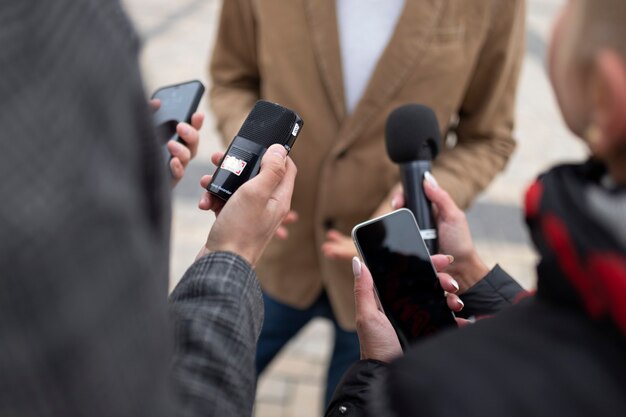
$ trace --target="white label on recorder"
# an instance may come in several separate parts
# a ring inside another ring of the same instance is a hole
[[[421,235],[424,240],[436,239],[437,237],[437,233],[436,229],[425,229],[427,230],[422,230],[420,231]]]
[[[299,124],[295,124],[292,132],[292,136],[297,136],[300,128]]]
[[[238,176],[240,176],[242,172],[247,164],[248,163],[235,157],[228,155],[224,158],[222,163],[221,168],[231,172]]]

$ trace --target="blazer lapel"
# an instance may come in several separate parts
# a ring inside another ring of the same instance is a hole
[[[315,55],[326,91],[339,123],[341,123],[346,116],[340,48],[336,12],[336,0],[305,0],[306,13],[309,24]]]
[[[390,41],[380,58],[366,89],[353,114],[348,117],[341,129],[340,139],[335,149],[338,152],[357,139],[377,112],[383,111],[385,107],[414,71],[434,29],[440,20],[445,0],[406,0],[405,7]]]

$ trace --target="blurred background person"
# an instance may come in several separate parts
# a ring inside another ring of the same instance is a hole
[[[572,416],[623,416],[626,412],[625,388],[626,312],[623,301],[626,294],[626,74],[626,35],[623,22],[626,17],[626,4],[619,0],[569,0],[555,25],[549,56],[549,72],[559,104],[568,127],[588,146],[589,157],[585,162],[561,164],[542,174],[526,193],[526,216],[528,227],[540,257],[537,267],[538,287],[536,295],[496,315],[463,329],[443,333],[409,349],[403,357],[399,342],[390,323],[377,307],[370,273],[355,257],[354,264],[357,319],[363,361],[351,368],[326,415],[383,416],[412,415],[435,416],[551,416],[557,414]],[[425,184],[427,194],[439,210],[439,227],[449,231],[456,227],[457,233],[441,234],[442,244],[465,248],[463,255],[474,252],[462,215],[447,194],[433,182]],[[479,275],[486,273],[484,265],[465,261],[475,256],[457,256],[461,267]],[[454,235],[455,242],[445,240]]]
[[[212,84],[210,100],[224,143],[230,143],[255,101],[261,97],[297,110],[306,123],[293,156],[300,170],[294,195],[292,221],[270,245],[257,269],[265,295],[266,317],[257,354],[257,369],[261,373],[287,341],[315,316],[328,317],[334,325],[335,339],[327,378],[326,401],[346,368],[359,357],[358,341],[354,329],[354,307],[349,259],[356,251],[347,235],[355,224],[390,210],[389,197],[398,182],[398,169],[386,156],[383,134],[387,114],[401,104],[418,102],[435,109],[442,132],[454,132],[455,141],[447,144],[435,162],[434,173],[460,206],[466,208],[505,166],[516,145],[513,138],[515,92],[523,54],[525,10],[524,0],[509,2],[482,0],[477,2],[398,0],[389,1],[333,0],[302,2],[257,2],[249,0],[224,1],[210,69]]]

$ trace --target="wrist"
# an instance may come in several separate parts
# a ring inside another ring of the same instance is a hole
[[[201,249],[199,253],[196,258],[196,260],[211,253],[218,252],[229,252],[237,255],[244,259],[248,263],[253,267],[255,266],[258,260],[258,256],[256,256],[256,252],[252,250],[246,250],[246,249],[234,244],[223,243],[221,244],[216,244],[210,241],[208,241]]]
[[[450,273],[459,284],[460,289],[459,292],[461,294],[475,285],[480,281],[488,274],[490,269],[483,262],[474,250],[466,259],[459,262],[455,261],[452,267]]]

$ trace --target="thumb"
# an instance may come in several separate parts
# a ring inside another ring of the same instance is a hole
[[[355,307],[357,316],[366,317],[376,313],[379,309],[377,299],[371,274],[368,268],[362,263],[360,261],[358,257],[354,257],[352,262],[353,272],[355,279],[354,293],[355,295]]]
[[[254,187],[255,191],[260,194],[265,198],[269,198],[282,181],[286,174],[287,170],[287,151],[282,145],[274,144],[267,149],[262,159],[259,174],[242,186]]]

